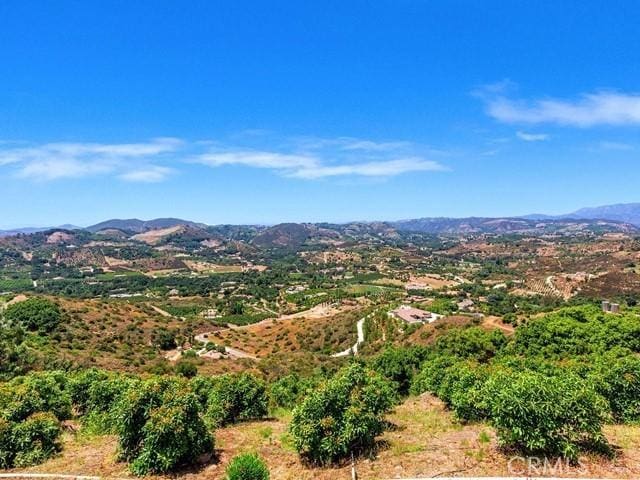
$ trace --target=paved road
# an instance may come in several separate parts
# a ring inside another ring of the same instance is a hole
[[[357,329],[357,340],[355,344],[351,347],[341,352],[330,355],[335,358],[347,356],[352,354],[355,355],[357,354],[359,345],[364,344],[364,323],[366,319],[372,317],[373,313],[369,314],[358,321],[356,325]]]

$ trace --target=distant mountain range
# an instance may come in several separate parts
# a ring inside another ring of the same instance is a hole
[[[94,233],[102,230],[115,229],[128,232],[141,233],[151,230],[175,227],[181,225],[200,228],[207,228],[205,224],[174,218],[159,218],[147,221],[136,219],[112,219],[84,228],[87,230]]]
[[[66,224],[53,227],[27,227],[14,229],[4,230],[0,230],[0,237],[17,235],[20,234],[29,234],[41,232],[53,229],[70,230],[80,230],[83,228],[81,227],[69,224]]]
[[[618,204],[595,207],[582,208],[571,213],[556,216],[541,214],[534,214],[523,216],[522,218],[537,220],[566,219],[588,219],[592,220],[597,219],[618,221],[631,224],[640,227],[640,203],[628,203],[626,204]]]
[[[501,217],[435,218],[431,217],[388,222],[353,222],[344,224],[312,223],[288,223],[267,227],[255,227],[252,234],[243,233],[252,238],[252,244],[261,247],[280,246],[300,244],[312,238],[334,239],[338,236],[370,235],[387,236],[400,232],[415,232],[435,234],[494,233],[526,233],[567,232],[583,230],[596,231],[614,231],[631,232],[640,231],[640,203],[629,203],[579,209],[574,212],[562,215],[533,214],[520,217]],[[235,236],[244,234],[234,231],[235,226],[223,226],[209,227],[205,224],[176,218],[160,218],[152,220],[126,219],[113,219],[83,228],[72,225],[63,225],[55,227],[27,228],[8,230],[0,230],[0,237],[41,232],[54,229],[73,230],[85,230],[93,233],[107,231],[121,231],[129,236],[155,230],[183,226],[212,231],[221,236],[233,231]]]

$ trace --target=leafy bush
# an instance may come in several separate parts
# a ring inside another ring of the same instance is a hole
[[[536,319],[529,320],[527,324],[520,327],[516,330],[513,352],[530,356],[540,355],[546,358],[566,358],[579,355],[594,354],[603,354],[615,347],[626,348],[634,352],[640,352],[640,323],[633,314],[610,315],[602,312],[595,306],[581,306],[561,309],[555,312]]]
[[[449,356],[436,356],[431,358],[423,363],[419,372],[415,375],[410,388],[410,393],[418,395],[426,392],[430,392],[436,394],[444,380],[448,368],[456,363],[455,359]]]
[[[196,365],[194,363],[187,361],[180,361],[175,365],[175,370],[176,374],[186,378],[191,378],[197,375],[198,370]]]
[[[618,421],[629,423],[640,421],[640,358],[628,355],[617,359],[604,358],[599,360],[595,367],[595,371],[592,376],[596,382],[599,392],[608,400],[613,418]]]
[[[483,401],[483,394],[482,389],[487,378],[488,374],[485,368],[472,362],[461,361],[453,363],[451,357],[436,357],[424,363],[421,371],[416,377],[411,389],[415,393],[422,393],[428,391],[438,396],[447,406],[451,408],[459,419],[470,421],[484,419],[487,415],[486,406]]]
[[[65,388],[66,384],[66,376],[60,372],[42,372],[40,373],[32,373],[23,377],[18,377],[10,382],[0,385],[0,416],[11,421],[20,421],[37,412],[51,412],[60,420],[71,418],[71,400],[68,392]]]
[[[26,373],[31,367],[34,362],[34,357],[27,349],[24,344],[25,334],[20,326],[9,328],[0,328],[0,380],[7,380],[13,378],[14,376]]]
[[[21,326],[27,330],[32,331],[50,332],[56,328],[61,321],[62,315],[58,305],[47,299],[38,297],[33,297],[24,301],[10,305],[6,310],[4,314],[6,320],[11,324]]]
[[[507,340],[503,332],[497,329],[489,330],[479,327],[470,327],[466,328],[453,328],[437,339],[434,346],[437,353],[444,355],[457,357],[463,359],[472,359],[481,362],[486,362],[497,354],[506,344]]]
[[[344,458],[351,452],[361,452],[373,445],[376,436],[382,433],[384,429],[383,414],[390,410],[396,399],[394,390],[390,383],[374,372],[365,368],[359,364],[352,364],[338,372],[333,378],[307,397],[302,404],[294,409],[290,430],[294,440],[294,446],[302,458],[315,464],[327,464]]]
[[[176,331],[170,331],[165,328],[160,328],[154,333],[153,344],[161,350],[169,350],[177,348],[176,335]]]
[[[70,375],[68,385],[69,394],[73,405],[78,413],[78,414],[83,415],[90,409],[90,397],[89,390],[94,383],[100,382],[108,379],[110,375],[106,372],[95,368],[90,368]]]
[[[426,350],[422,347],[403,348],[395,347],[390,347],[386,349],[372,361],[371,367],[384,377],[393,382],[397,387],[398,392],[402,395],[408,394],[412,380],[417,370],[426,357]]]
[[[290,409],[294,407],[296,403],[300,401],[305,394],[314,387],[316,382],[308,378],[302,378],[298,375],[294,373],[283,377],[269,384],[269,403],[272,408],[283,408]]]
[[[130,468],[134,474],[163,473],[173,470],[180,465],[192,463],[202,454],[213,451],[213,440],[200,414],[200,406],[196,396],[188,388],[186,383],[174,380],[153,378],[142,382],[136,382],[123,394],[118,403],[116,416],[120,458],[131,462]]]
[[[50,413],[36,413],[18,422],[13,422],[0,418],[0,468],[24,467],[41,463],[52,456],[60,450],[59,438],[62,432],[59,421]]]
[[[52,456],[60,450],[59,437],[61,436],[62,430],[59,422],[53,414],[48,413],[37,413],[32,415],[25,420],[17,423],[13,426],[12,440],[15,450],[15,456],[13,461],[14,467],[21,467],[33,465],[41,463]]]
[[[257,454],[241,454],[232,459],[226,470],[226,476],[227,480],[268,480],[270,477],[268,469],[264,461]]]
[[[207,400],[206,418],[214,425],[225,425],[239,421],[260,418],[267,414],[267,404],[266,387],[263,381],[248,373],[243,373],[236,375],[224,375],[215,378],[211,385]]]
[[[81,416],[83,426],[94,434],[114,433],[115,429],[115,407],[120,397],[129,387],[133,380],[123,375],[110,373],[95,369],[90,369],[71,376],[69,383],[69,390],[75,409]]]
[[[607,415],[607,405],[605,400],[595,392],[593,386],[570,374],[551,376],[547,376],[533,372],[520,372],[507,375],[497,375],[489,380],[485,387],[491,420],[496,429],[499,441],[501,445],[515,448],[527,453],[540,453],[561,455],[570,459],[576,459],[581,447],[603,445],[605,441],[601,429]]]

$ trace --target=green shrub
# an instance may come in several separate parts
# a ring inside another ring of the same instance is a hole
[[[382,433],[385,426],[383,416],[393,405],[396,399],[394,390],[390,383],[374,372],[365,368],[359,364],[353,364],[339,371],[333,378],[314,392],[307,396],[303,403],[294,409],[290,429],[296,449],[304,460],[317,464],[328,464],[344,458],[351,452],[362,452],[373,445],[376,436]]]
[[[178,362],[175,367],[175,372],[179,375],[186,378],[191,378],[197,375],[198,370],[196,365],[191,362],[182,360]]]
[[[61,448],[59,441],[62,431],[60,423],[52,413],[36,413],[24,420],[15,424],[13,428],[12,440],[15,450],[15,456],[13,461],[14,467],[23,467],[38,464],[43,462],[58,452]]]
[[[225,425],[239,421],[260,418],[266,416],[268,403],[266,393],[266,387],[263,381],[248,373],[243,373],[235,375],[224,375],[215,378],[208,396],[206,416],[209,422],[214,425]]]
[[[68,389],[72,404],[79,415],[84,415],[90,408],[89,404],[90,400],[89,390],[93,384],[110,378],[107,372],[94,368],[90,368],[70,375],[68,385]]]
[[[634,314],[611,315],[603,313],[597,306],[586,306],[565,308],[538,318],[529,320],[526,324],[516,329],[513,351],[526,356],[533,356],[540,355],[546,358],[565,358],[596,353],[603,354],[616,347],[626,348],[634,352],[640,352],[640,324]]]
[[[50,332],[56,328],[61,320],[62,314],[58,305],[48,299],[37,297],[33,297],[24,301],[10,305],[4,312],[5,319],[11,324],[20,326],[30,331]]]
[[[24,346],[25,334],[20,326],[8,328],[4,327],[0,328],[0,380],[8,380],[17,375],[26,373],[32,366],[35,361],[35,356]]]
[[[36,413],[18,422],[13,422],[0,418],[0,468],[24,467],[41,463],[61,450],[59,440],[62,430],[59,422],[52,413]]]
[[[598,387],[598,391],[608,400],[612,415],[616,421],[630,423],[640,421],[640,358],[628,355],[623,357],[615,359],[609,357],[598,360],[593,377]]]
[[[264,461],[256,454],[241,454],[232,459],[226,470],[226,480],[268,480],[270,477],[268,469]]]
[[[426,354],[426,350],[422,347],[401,348],[397,347],[390,347],[386,349],[372,361],[371,367],[384,377],[393,382],[397,387],[398,392],[402,395],[408,394],[412,380],[416,372],[425,358]]]
[[[272,408],[283,408],[290,409],[294,407],[308,391],[312,389],[316,382],[311,379],[301,377],[294,373],[283,377],[269,384],[269,403]]]
[[[66,376],[60,372],[41,372],[29,374],[23,377],[19,377],[8,383],[0,384],[0,416],[12,421],[20,421],[37,412],[51,412],[60,420],[70,419],[71,415],[71,399],[69,393],[66,389]]]
[[[425,392],[437,393],[445,377],[448,368],[455,364],[455,359],[449,356],[436,356],[429,359],[423,363],[420,370],[414,377],[409,391],[416,396]]]
[[[570,374],[551,376],[547,376],[533,372],[521,372],[508,375],[495,375],[485,384],[484,394],[488,397],[489,413],[498,435],[499,443],[504,446],[515,448],[526,453],[538,453],[560,455],[575,460],[582,447],[602,446],[606,443],[601,428],[607,416],[607,405],[605,400],[595,392],[593,386]]]
[[[487,369],[481,365],[468,361],[461,361],[455,362],[449,357],[435,357],[424,363],[420,372],[415,378],[411,388],[412,392],[418,394],[428,391],[438,396],[456,415],[460,420],[473,421],[482,419],[487,416],[487,407],[484,402],[483,386],[488,376]]]
[[[193,463],[201,454],[213,451],[213,440],[200,414],[200,406],[196,396],[184,382],[162,378],[154,378],[141,382],[135,382],[120,398],[117,408],[116,418],[120,458],[130,462],[131,471],[137,475],[169,472],[182,465]]]
[[[434,351],[442,355],[457,357],[461,359],[471,359],[481,362],[486,362],[496,355],[506,344],[507,340],[503,332],[497,329],[489,330],[479,327],[468,327],[466,328],[452,328],[443,335],[437,338],[434,347]]]
[[[101,434],[114,433],[116,428],[115,419],[115,408],[121,395],[128,389],[133,380],[123,375],[104,372],[96,369],[89,369],[71,376],[69,383],[69,391],[75,408],[80,416],[84,428],[94,434]]]
[[[1,417],[0,418],[0,468],[5,469],[11,468],[13,465],[13,460],[15,455],[12,436],[13,432],[13,423]]]

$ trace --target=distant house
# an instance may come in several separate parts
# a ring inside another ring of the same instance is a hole
[[[217,310],[218,309],[212,308],[208,308],[201,312],[201,316],[205,318],[206,319],[213,319],[221,317],[221,316]]]
[[[471,310],[474,305],[474,304],[473,300],[469,299],[464,299],[460,301],[457,304],[459,310]]]
[[[430,323],[442,317],[442,316],[435,313],[418,309],[407,305],[403,305],[388,313],[389,314],[410,324],[421,323]]]

